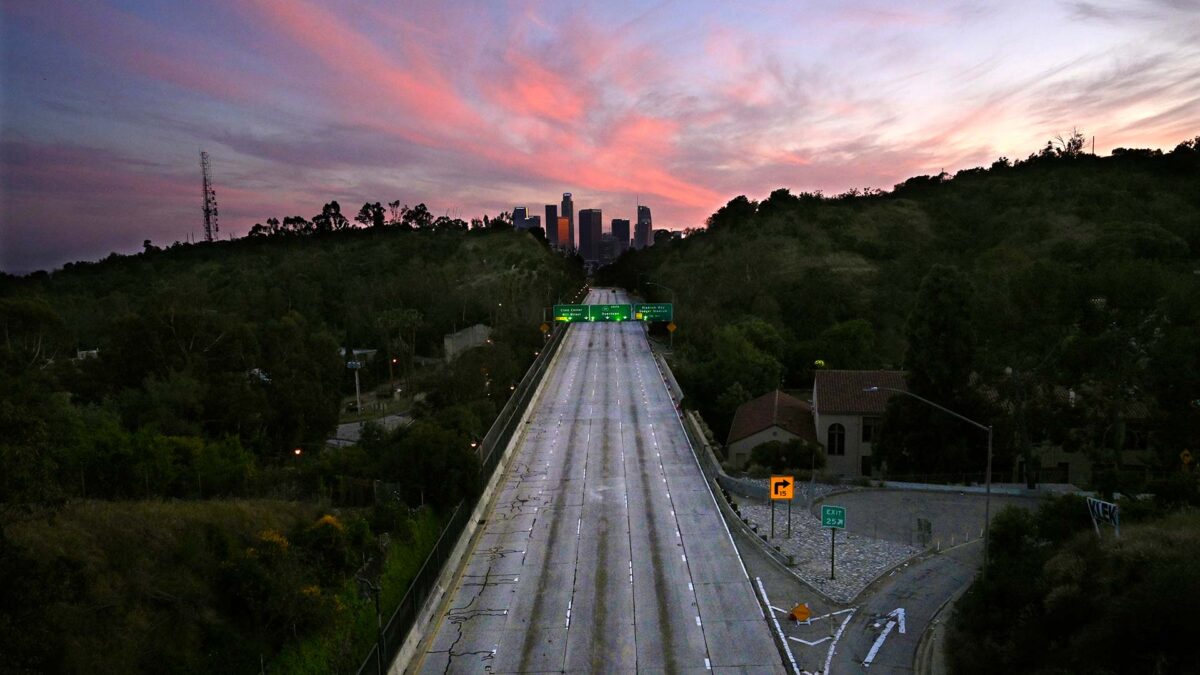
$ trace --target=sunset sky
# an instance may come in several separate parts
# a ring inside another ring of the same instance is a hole
[[[605,219],[635,217],[635,200],[652,206],[656,227],[693,227],[738,193],[759,199],[777,187],[835,193],[855,187],[890,187],[909,176],[989,164],[998,157],[1024,158],[1055,134],[1079,128],[1103,155],[1116,146],[1170,148],[1200,133],[1200,2],[1181,0],[1090,2],[594,2],[325,2],[313,0],[206,0],[202,2],[0,0],[0,270],[20,273],[139,249],[146,238],[162,246],[202,232],[199,149],[211,153],[223,235],[241,236],[256,222],[289,215],[310,217],[335,198],[351,218],[364,201],[426,203],[432,212],[468,219],[528,205],[534,215],[570,190],[578,208],[602,207]]]

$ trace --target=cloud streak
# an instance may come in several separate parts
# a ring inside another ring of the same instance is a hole
[[[724,3],[588,4],[537,2],[482,4],[405,3],[404,8],[363,0],[337,7],[313,0],[226,0],[167,8],[147,0],[66,2],[0,4],[5,95],[0,101],[2,269],[22,271],[139,247],[143,238],[170,241],[199,226],[198,148],[213,154],[224,231],[240,233],[267,217],[313,213],[332,198],[351,211],[364,201],[423,202],[465,217],[557,201],[559,192],[572,191],[581,207],[602,207],[606,217],[631,217],[635,198],[653,206],[658,225],[694,226],[737,193],[762,196],[777,187],[838,192],[852,187],[889,186],[911,176],[1029,154],[1052,135],[1075,126],[1097,135],[1097,147],[1168,147],[1199,132],[1200,16],[1194,4],[1156,0],[1131,3],[1079,2],[1021,7],[962,3],[798,5],[769,1],[732,9]]]

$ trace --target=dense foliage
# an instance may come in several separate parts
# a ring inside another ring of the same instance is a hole
[[[377,350],[359,372],[365,389],[388,388],[389,374],[430,393],[429,410],[503,397],[539,348],[541,309],[582,282],[574,262],[555,255],[531,234],[511,231],[407,230],[399,226],[296,235],[281,234],[161,250],[89,264],[73,264],[56,273],[0,280],[0,462],[0,502],[27,502],[66,497],[139,498],[254,494],[256,471],[291,459],[295,448],[320,449],[338,420],[340,397],[355,392],[350,349]],[[422,356],[440,357],[443,334],[480,321],[497,329],[491,343],[466,355],[453,375],[415,367]],[[481,437],[478,426],[460,430]]]
[[[57,511],[52,518],[9,519],[0,533],[0,570],[6,581],[0,588],[0,645],[5,655],[4,672],[182,673],[257,672],[261,657],[269,663],[277,651],[311,634],[328,634],[317,663],[323,670],[355,668],[371,645],[374,605],[346,577],[378,546],[360,513],[329,514],[315,505],[293,502],[223,500],[170,502],[80,502]],[[406,549],[424,550],[439,531],[431,512],[423,512],[391,541],[388,561],[401,587],[416,571],[422,558],[405,558]],[[364,632],[350,630],[356,622],[369,626]]]
[[[655,301],[677,300],[674,367],[689,400],[723,437],[737,405],[780,385],[809,390],[816,362],[833,369],[904,368],[915,377],[912,387],[996,428],[996,470],[1003,476],[1019,453],[1036,469],[1038,448],[1052,445],[1089,453],[1100,466],[1118,466],[1121,449],[1147,449],[1163,473],[1179,466],[1179,452],[1200,440],[1200,171],[1199,138],[1168,152],[1117,149],[1109,158],[1083,154],[1078,143],[1048,149],[1015,164],[1003,157],[990,167],[909,179],[890,192],[857,190],[835,197],[777,190],[761,203],[738,196],[711,216],[706,230],[624,255],[601,280],[638,290]],[[953,419],[937,418],[908,404],[885,421],[879,455],[893,472],[944,476],[984,465],[982,433]],[[1106,489],[1140,490],[1144,477],[1114,470],[1097,472]],[[942,451],[927,451],[931,437]]]
[[[357,667],[375,641],[375,607],[354,579],[364,574],[379,584],[383,614],[390,615],[433,544],[448,509],[478,490],[477,444],[542,343],[542,309],[583,284],[580,261],[553,254],[536,232],[514,232],[502,217],[472,231],[418,209],[400,209],[400,222],[381,222],[378,209],[364,207],[363,229],[352,228],[334,202],[312,221],[290,217],[241,240],[159,249],[147,243],[141,255],[69,265],[59,272],[0,278],[0,569],[0,648],[6,668],[20,672],[256,672],[263,661],[271,672],[348,672]],[[345,399],[356,391],[350,360],[361,361],[360,384],[381,402],[405,407],[416,421],[389,432],[369,423],[357,446],[325,447]],[[490,340],[443,362],[443,335],[478,322],[493,327]]]
[[[1200,577],[1195,572],[1195,561],[1200,554],[1200,517],[1193,511],[1151,521],[1123,523],[1119,540],[1107,525],[1099,539],[1093,531],[1083,499],[1066,497],[1045,504],[1036,514],[1012,507],[998,514],[992,525],[991,562],[986,574],[958,602],[950,624],[945,652],[953,673],[1188,673],[1200,671],[1200,658],[1194,648],[1194,625],[1187,619],[1200,603]],[[1136,521],[1137,507],[1125,511],[1124,521]]]

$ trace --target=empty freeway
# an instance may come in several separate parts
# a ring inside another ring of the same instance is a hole
[[[417,672],[719,672],[768,673],[785,672],[749,579],[692,452],[653,357],[643,326],[635,322],[573,323],[522,428],[502,480],[427,643],[412,665]],[[588,303],[628,303],[622,291],[592,289]]]

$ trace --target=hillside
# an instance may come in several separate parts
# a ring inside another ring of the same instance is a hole
[[[978,414],[992,417],[997,425],[997,468],[1006,470],[1019,443],[1012,403],[1023,399],[1028,442],[1076,443],[1093,449],[1114,443],[1136,425],[1167,464],[1200,435],[1200,417],[1190,402],[1200,396],[1200,223],[1200,147],[1191,140],[1168,154],[1127,149],[1107,157],[1048,150],[1015,164],[1003,158],[990,167],[909,179],[889,192],[852,192],[834,197],[777,190],[760,203],[740,196],[713,214],[705,231],[626,255],[603,274],[602,281],[640,290],[656,301],[670,301],[671,294],[648,280],[676,292],[675,367],[689,400],[724,438],[735,405],[778,385],[808,390],[816,361],[828,368],[908,368],[910,318],[922,283],[936,264],[951,267],[966,301],[952,312],[962,315],[969,362],[956,365],[964,377],[954,390],[973,389]],[[1066,390],[1075,390],[1086,405],[1062,411]],[[1115,418],[1122,421],[1122,433],[1109,430]]]
[[[6,580],[0,603],[0,672],[257,672],[346,672],[358,666],[375,641],[375,604],[354,579],[364,574],[380,586],[381,612],[390,617],[441,531],[450,508],[477,490],[478,460],[472,449],[541,345],[542,307],[577,291],[583,280],[578,262],[553,253],[527,231],[380,227],[322,232],[284,232],[210,244],[180,245],[19,278],[0,278],[0,567]],[[415,421],[390,433],[368,426],[357,446],[326,448],[344,399],[356,391],[345,348],[359,350],[361,386],[371,399],[409,413]],[[443,364],[442,335],[478,322],[494,327],[491,340]]]
[[[297,448],[319,449],[337,421],[341,396],[354,394],[354,378],[339,348],[377,350],[360,371],[363,391],[388,390],[389,374],[429,393],[434,408],[488,398],[487,392],[450,387],[435,372],[418,369],[419,357],[441,357],[442,335],[479,321],[496,327],[494,342],[475,358],[495,371],[493,378],[512,379],[523,370],[540,343],[541,309],[579,286],[583,277],[572,261],[553,254],[531,234],[511,231],[407,231],[384,227],[306,235],[280,235],[167,249],[67,266],[61,271],[0,280],[0,327],[5,332],[0,376],[6,403],[0,413],[0,452],[8,469],[0,480],[0,500],[21,502],[63,497],[205,496],[244,493],[254,468],[279,464]]]
[[[958,602],[950,622],[945,653],[952,673],[1194,673],[1200,669],[1200,660],[1193,646],[1194,625],[1185,619],[1200,602],[1200,578],[1194,572],[1194,561],[1200,553],[1200,517],[1193,511],[1162,517],[1160,512],[1124,515],[1119,538],[1105,525],[1099,538],[1092,529],[1082,498],[1067,498],[1044,505],[1036,515],[1015,508],[997,514],[993,523],[992,556],[987,578],[977,581]],[[1157,518],[1141,522],[1149,514]]]

